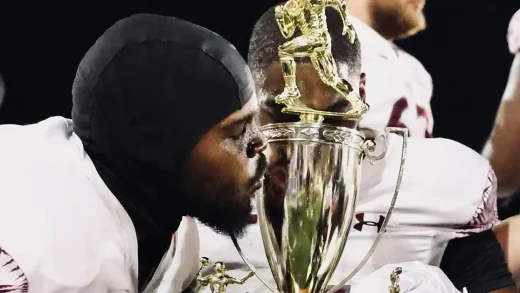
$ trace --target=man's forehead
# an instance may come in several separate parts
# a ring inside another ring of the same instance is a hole
[[[226,120],[227,121],[233,121],[247,119],[257,114],[258,110],[258,101],[256,95],[257,94],[253,94],[247,103],[240,109],[232,113]]]

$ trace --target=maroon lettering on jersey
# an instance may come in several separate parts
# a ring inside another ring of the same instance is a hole
[[[390,118],[387,124],[387,127],[395,127],[408,128],[401,120],[403,112],[408,109],[409,105],[407,98],[403,97],[397,101],[394,105],[391,113]],[[421,117],[425,119],[428,126],[430,124],[430,120],[427,111],[422,107],[417,105],[416,108],[417,117],[419,118]],[[427,127],[425,130],[424,137],[429,138],[431,137],[431,133],[429,132]]]
[[[430,123],[428,115],[426,111],[423,107],[417,105],[416,108],[417,113],[418,117],[422,117],[426,120],[428,126]],[[431,137],[431,135],[428,130],[429,129],[426,129],[424,135],[424,137],[429,138]]]
[[[4,249],[0,248],[0,293],[28,293],[28,281],[25,275],[21,269],[14,260]]]
[[[408,108],[408,103],[407,99],[403,97],[403,98],[399,99],[394,105],[391,113],[390,118],[387,124],[388,127],[401,127],[406,128],[406,125],[403,124],[401,120],[402,113]]]

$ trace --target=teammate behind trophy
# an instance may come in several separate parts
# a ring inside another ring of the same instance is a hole
[[[441,267],[460,291],[466,286],[469,292],[492,292],[505,288],[513,290],[514,284],[504,259],[501,246],[492,230],[498,223],[496,215],[496,180],[488,161],[470,149],[456,142],[445,139],[418,139],[410,138],[403,180],[393,215],[383,239],[371,258],[351,282],[355,284],[376,270],[388,264],[414,260],[427,264]],[[360,194],[351,233],[343,256],[332,282],[337,282],[352,272],[365,254],[378,233],[391,197],[400,162],[401,138],[391,136],[386,157],[374,165],[364,161]],[[273,8],[266,12],[257,22],[251,39],[248,61],[253,73],[261,106],[259,120],[261,125],[277,122],[298,121],[298,117],[281,114],[282,105],[276,104],[275,97],[283,91],[285,83],[276,49],[287,40],[278,31]],[[362,75],[360,45],[357,40],[352,44],[342,35],[343,21],[334,13],[327,13],[328,24],[332,40],[332,50],[339,69],[340,76],[349,82],[363,100],[365,95],[365,86],[371,86],[369,76]],[[298,59],[295,72],[302,101],[311,108],[324,111],[349,111],[349,105],[332,89],[322,82],[308,59]],[[237,264],[231,271],[248,272],[229,241],[219,241],[216,234],[210,235],[202,228],[202,254],[209,256],[217,255],[220,262]],[[291,153],[273,152],[270,161],[275,163],[269,166],[264,184],[274,194],[279,190],[285,190],[287,163]],[[263,253],[258,229],[251,227],[242,242],[250,244],[250,250],[256,249],[259,255]],[[355,128],[357,124],[352,121],[331,119],[325,122],[339,126]],[[263,258],[255,258],[255,264],[261,271],[269,267],[267,263],[261,264]],[[252,279],[245,286],[258,288],[257,280]]]

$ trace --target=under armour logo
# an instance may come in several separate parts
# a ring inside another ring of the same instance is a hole
[[[363,226],[370,226],[377,227],[377,232],[379,233],[382,227],[385,217],[381,215],[379,216],[379,220],[378,222],[370,221],[365,221],[364,219],[365,213],[360,213],[355,215],[355,218],[359,221],[352,227],[355,229],[359,231],[363,231]]]

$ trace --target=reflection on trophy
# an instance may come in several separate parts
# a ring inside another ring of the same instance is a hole
[[[357,130],[323,123],[326,116],[342,119],[359,120],[368,111],[368,107],[355,92],[349,82],[339,77],[331,50],[331,40],[326,23],[325,7],[333,7],[341,14],[344,26],[343,33],[352,43],[357,35],[347,19],[346,4],[341,0],[290,0],[275,9],[275,17],[284,38],[292,37],[298,27],[302,34],[281,45],[279,51],[285,84],[284,90],[276,98],[276,102],[286,105],[282,112],[300,117],[300,122],[266,124],[262,129],[269,143],[267,154],[269,165],[262,192],[257,195],[257,208],[260,228],[266,255],[275,281],[277,290],[257,274],[258,278],[273,292],[290,293],[310,293],[335,292],[353,277],[371,256],[385,231],[396,200],[402,176],[406,149],[407,130],[399,128],[388,128],[383,137],[381,151],[376,151],[376,145]],[[350,230],[360,186],[362,161],[366,158],[375,161],[384,157],[388,144],[388,133],[397,133],[403,136],[402,158],[395,191],[388,212],[378,236],[362,261],[345,279],[330,290],[328,284],[342,255]],[[331,112],[314,110],[301,101],[295,74],[296,58],[309,57],[323,82],[334,89],[351,104],[348,112]],[[258,272],[242,252],[236,238],[232,236],[233,241],[243,259],[253,272]],[[396,289],[399,274],[391,283]]]

